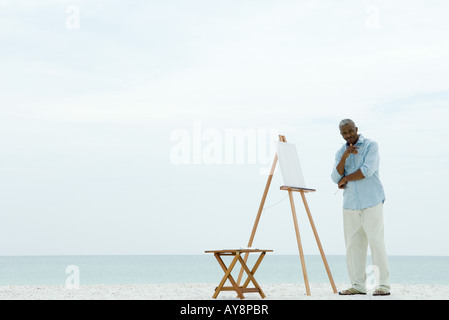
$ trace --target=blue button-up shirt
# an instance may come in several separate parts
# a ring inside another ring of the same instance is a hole
[[[383,187],[379,177],[379,167],[380,159],[378,149],[378,145],[375,141],[365,138],[360,134],[356,145],[359,149],[357,154],[350,154],[345,163],[344,171],[344,175],[340,175],[336,168],[342,157],[348,145],[346,142],[337,152],[335,158],[335,162],[331,176],[334,182],[338,183],[342,177],[351,174],[360,169],[365,178],[360,180],[350,181],[347,183],[343,193],[344,198],[342,206],[346,209],[359,210],[374,206],[385,201],[385,196]]]

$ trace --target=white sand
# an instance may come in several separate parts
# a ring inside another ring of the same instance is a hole
[[[149,300],[211,300],[216,284],[141,284],[137,285],[82,285],[77,289],[69,289],[64,286],[0,286],[0,300],[128,300],[144,299]],[[337,299],[344,300],[350,299],[355,300],[423,300],[429,299],[440,300],[449,300],[449,286],[441,285],[415,285],[393,284],[391,295],[384,297],[373,296],[371,292],[364,296],[360,295],[352,296],[341,296],[333,293],[330,284],[311,284],[311,296],[305,296],[305,288],[303,284],[269,284],[261,286],[269,300],[333,300]],[[221,292],[217,299],[226,299],[237,300],[234,292]],[[245,293],[246,300],[261,300],[260,295],[256,293]],[[346,289],[347,285],[343,284],[337,285],[338,290]]]

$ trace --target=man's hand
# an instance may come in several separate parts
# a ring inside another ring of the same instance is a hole
[[[348,184],[348,179],[347,181],[346,177],[343,177],[338,183],[338,188],[341,189],[345,189],[347,182]]]
[[[344,169],[346,160],[349,156],[351,154],[356,154],[359,152],[356,150],[360,148],[355,146],[354,147],[351,143],[350,146],[347,147],[340,160],[340,161],[337,166],[336,169],[339,174],[342,175],[344,174]]]
[[[359,152],[356,150],[360,148],[355,146],[354,147],[351,143],[350,146],[347,147],[342,157],[346,158],[344,159],[348,158],[350,154],[356,154]]]
[[[346,176],[342,177],[338,183],[338,188],[341,189],[345,189],[348,182],[350,181],[354,181],[364,179],[365,177],[361,171],[361,169],[359,169],[353,173]]]

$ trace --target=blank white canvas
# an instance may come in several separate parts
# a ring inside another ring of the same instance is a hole
[[[280,166],[285,186],[302,188],[306,188],[302,171],[296,147],[294,144],[282,142],[278,142],[278,159]]]

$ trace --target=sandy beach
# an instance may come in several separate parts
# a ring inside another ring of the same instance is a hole
[[[136,284],[134,285],[82,285],[77,288],[68,289],[64,286],[0,286],[0,300],[212,300],[212,295],[216,284]],[[342,296],[333,293],[329,284],[311,284],[311,296],[306,296],[304,284],[269,284],[261,286],[266,295],[266,300],[395,300],[449,300],[449,286],[443,285],[414,285],[392,284],[392,292],[390,296],[382,297],[373,296],[371,292],[364,296],[360,295],[354,296]],[[221,292],[217,300],[237,300],[234,292]],[[260,295],[256,293],[245,293],[246,300],[261,300]],[[346,289],[346,284],[337,284],[337,290]]]

